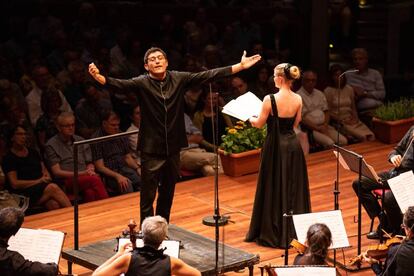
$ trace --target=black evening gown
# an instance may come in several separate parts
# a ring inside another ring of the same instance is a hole
[[[270,95],[273,116],[271,113],[267,120],[267,136],[263,148],[253,209],[249,230],[246,236],[246,241],[250,242],[254,241],[259,245],[284,248],[287,236],[283,214],[287,213],[298,214],[307,213],[311,211],[310,202],[310,198],[306,163],[302,149],[293,128],[295,117],[289,118],[279,118],[274,95]],[[291,239],[296,237],[291,217],[288,221],[289,232],[288,243]]]

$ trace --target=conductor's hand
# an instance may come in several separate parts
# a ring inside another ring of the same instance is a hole
[[[106,83],[106,81],[105,77],[101,75],[99,70],[94,63],[90,63],[89,66],[88,70],[90,75],[97,81],[102,84],[102,85]]]
[[[261,58],[262,57],[258,54],[254,55],[250,57],[246,57],[246,51],[244,51],[242,56],[241,59],[240,66],[241,64],[242,69],[246,69],[249,68],[259,61]]]
[[[396,167],[399,167],[401,164],[402,159],[401,155],[396,155],[390,158],[392,159],[390,159],[391,163]]]

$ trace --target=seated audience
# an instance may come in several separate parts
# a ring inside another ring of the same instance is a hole
[[[0,210],[0,275],[7,276],[21,275],[34,276],[42,275],[43,276],[53,276],[58,274],[58,265],[54,263],[45,264],[38,262],[34,262],[27,260],[19,253],[8,249],[8,242],[10,238],[16,234],[22,225],[24,220],[24,213],[16,208],[8,207]]]
[[[73,157],[73,142],[82,141],[82,137],[75,135],[75,118],[72,113],[62,112],[57,119],[57,126],[59,133],[51,138],[46,144],[45,149],[45,159],[52,172],[55,179],[59,182],[63,183],[67,192],[73,193],[74,162]],[[78,146],[78,186],[84,202],[92,201],[107,198],[108,196],[100,177],[95,173],[95,169],[92,160],[92,156],[90,146],[86,144]]]
[[[375,259],[368,256],[367,253],[364,253],[364,260],[371,264],[372,269],[376,275],[381,275],[388,276],[392,275],[405,276],[413,275],[414,267],[414,206],[410,206],[404,214],[403,221],[401,226],[404,231],[406,237],[404,241],[399,244],[391,245],[388,250],[385,262],[380,262],[380,260]]]
[[[138,165],[131,154],[127,137],[120,137],[91,145],[94,163],[97,171],[101,173],[104,179],[108,193],[111,195],[115,195],[127,193],[139,190],[141,180],[138,174]],[[104,110],[102,113],[102,121],[101,128],[92,137],[99,137],[116,134],[120,132],[119,128],[120,120],[118,115],[114,112],[110,110]]]
[[[326,258],[328,254],[328,249],[332,243],[332,235],[330,230],[325,224],[321,223],[315,223],[308,228],[305,244],[306,248],[304,254],[300,254],[296,256],[294,261],[294,265],[327,265]]]
[[[158,249],[164,239],[167,237],[168,225],[166,220],[160,216],[155,216],[151,217],[147,217],[143,222],[141,228],[143,236],[144,247],[135,249],[132,252],[131,243],[121,248],[121,250],[96,269],[92,275],[94,276],[109,275],[119,275],[124,273],[126,275],[178,275],[197,276],[202,274],[199,271],[185,263],[180,259],[163,254],[163,249]]]
[[[302,114],[302,125],[311,130],[315,141],[322,146],[327,148],[331,147],[335,144],[338,137],[339,137],[339,145],[347,145],[347,140],[344,136],[339,134],[333,127],[328,124],[330,120],[327,101],[325,95],[319,89],[315,89],[317,81],[317,75],[315,72],[308,70],[303,73],[302,80],[302,87],[297,92],[302,98],[303,103]]]
[[[70,202],[66,195],[52,180],[37,151],[30,148],[26,147],[26,140],[27,130],[22,126],[17,126],[10,130],[8,142],[10,147],[8,154],[4,157],[2,166],[7,178],[6,188],[14,193],[23,195],[30,198],[30,207],[41,206],[49,210],[71,206]]]
[[[137,163],[139,168],[139,175],[141,175],[140,170],[141,165],[140,154],[138,147],[139,133],[128,136],[130,137],[129,138],[129,145],[131,153],[132,156]],[[130,117],[131,121],[131,125],[130,126],[127,130],[127,132],[130,131],[138,130],[139,132],[141,120],[141,110],[139,105],[138,104],[131,108],[132,111]]]
[[[205,91],[200,97],[193,119],[194,126],[199,129],[206,142],[207,143],[203,143],[203,147],[208,151],[213,152],[214,148],[213,143],[218,147],[221,142],[221,136],[225,134],[226,132],[225,128],[234,126],[233,125],[229,115],[224,114],[219,110],[218,115],[216,110],[219,103],[219,97],[218,93],[212,93]],[[216,119],[216,116],[218,116],[218,125],[215,120],[215,125],[218,129],[215,144],[213,138],[213,130],[212,119]],[[221,109],[221,106],[218,107]]]
[[[100,115],[102,110],[112,110],[112,105],[109,99],[105,98],[103,92],[97,89],[95,85],[87,83],[84,88],[83,93],[83,97],[78,103],[75,110],[78,131],[81,136],[89,139],[93,133],[95,133],[99,128],[101,124]]]
[[[375,109],[384,103],[386,93],[382,76],[379,71],[368,67],[368,52],[363,48],[354,48],[351,54],[354,65],[358,72],[354,72],[347,74],[348,84],[353,87],[356,98],[356,105],[358,112],[362,118],[360,119],[369,126]]]
[[[325,88],[324,92],[328,103],[330,119],[339,125],[339,130],[342,134],[356,138],[359,142],[366,141],[371,141],[375,140],[375,134],[363,123],[359,119],[355,103],[355,97],[353,89],[351,86],[347,85],[346,75],[342,76],[340,83],[340,88],[338,89],[339,76],[344,72],[342,67],[339,65],[332,65],[330,69],[330,82],[329,86]]]
[[[385,184],[385,188],[389,189],[389,186],[386,180],[408,171],[414,171],[414,147],[410,143],[414,137],[414,126],[412,126],[395,148],[389,153],[388,160],[394,167],[392,170],[380,173],[379,176],[383,183],[379,183],[368,178],[362,177],[361,182],[356,179],[353,183],[353,188],[357,196],[358,194],[358,186],[360,186],[359,196],[362,204],[371,219],[378,217],[380,221],[381,207],[378,201],[371,191],[377,189],[381,189]],[[384,208],[386,216],[383,219],[383,223],[382,228],[395,234],[400,234],[400,224],[402,220],[402,214],[391,190],[388,190],[384,194]],[[378,239],[383,232],[378,228],[377,230],[369,233],[367,237],[371,239]]]
[[[39,118],[43,113],[41,109],[41,96],[43,92],[47,89],[52,77],[47,67],[40,65],[36,65],[32,71],[32,77],[35,83],[35,85],[31,91],[30,91],[26,97],[28,108],[28,112],[30,120],[33,126],[34,126]],[[70,106],[66,100],[65,96],[59,90],[58,92],[62,100],[62,104],[59,111],[63,111],[70,112],[72,111]]]
[[[191,171],[200,172],[205,176],[214,175],[215,173],[214,164],[215,166],[215,154],[207,151],[199,146],[203,144],[204,139],[202,135],[200,130],[196,128],[192,122],[190,117],[186,114],[184,114],[186,132],[189,146],[181,149],[180,154],[180,158],[181,168]],[[219,168],[219,172],[223,172],[220,165],[220,157],[218,161]]]
[[[45,145],[48,140],[58,133],[56,126],[56,120],[58,116],[61,112],[60,110],[62,103],[62,101],[58,91],[56,85],[51,83],[48,88],[41,96],[41,107],[43,114],[39,118],[36,123],[35,130],[36,131],[39,145],[39,147],[43,150]]]

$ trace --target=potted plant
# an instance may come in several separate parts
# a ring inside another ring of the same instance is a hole
[[[404,135],[408,130],[414,123],[414,99],[403,98],[398,101],[394,102],[390,102],[376,109],[375,114],[373,120],[373,130],[378,140],[379,140],[385,143],[395,143],[401,140]]]
[[[226,128],[227,133],[221,137],[222,141],[219,151],[224,173],[230,176],[239,176],[251,173],[257,172],[260,164],[260,154],[263,143],[266,136],[266,127],[260,129],[253,127],[248,123],[238,121],[233,128]]]

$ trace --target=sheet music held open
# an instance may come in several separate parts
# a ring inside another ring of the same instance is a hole
[[[234,100],[232,100],[224,106],[222,112],[226,114],[236,118],[240,120],[245,121],[253,116],[258,116],[261,110],[262,102],[256,95],[249,91]]]
[[[341,248],[350,247],[349,241],[347,235],[343,221],[342,215],[340,210],[333,210],[335,211],[330,211],[311,213],[297,215],[293,215],[293,221],[296,232],[298,239],[298,241],[304,244],[306,240],[306,234],[309,227],[310,226],[315,223],[323,223],[327,225],[331,232],[332,236],[332,244],[330,249],[336,249]]]
[[[20,228],[16,235],[11,237],[9,241],[9,250],[17,251],[27,259],[31,261],[36,261],[44,263],[54,263],[58,264],[59,262],[61,252],[65,235],[63,232],[57,231],[40,229],[36,229]]]
[[[411,170],[392,178],[387,181],[396,200],[402,212],[405,213],[409,206],[414,206],[414,175]]]

